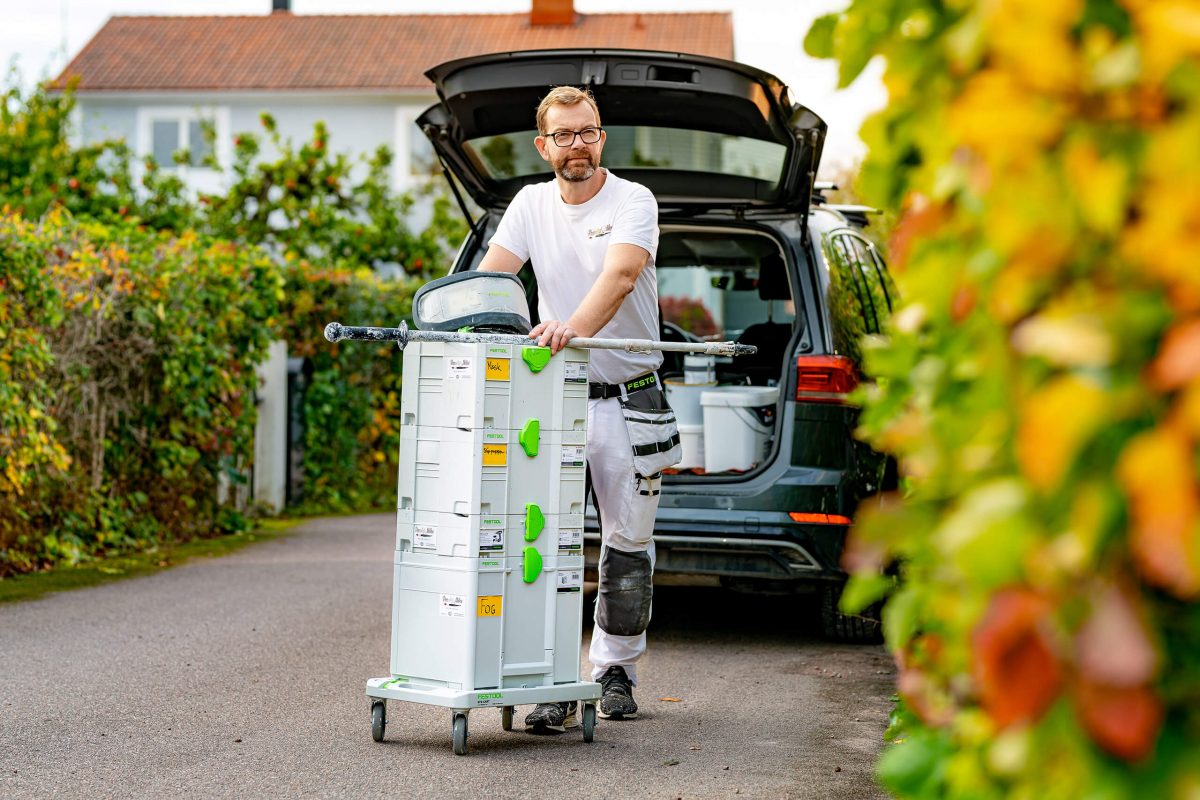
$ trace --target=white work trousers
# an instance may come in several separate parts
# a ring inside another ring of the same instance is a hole
[[[653,479],[653,492],[647,492],[648,482],[635,473],[632,447],[618,398],[589,400],[587,457],[595,500],[600,515],[602,547],[599,580],[601,586],[605,586],[604,549],[610,547],[629,553],[647,553],[653,570],[655,551],[652,535],[659,498],[658,489],[661,478]],[[629,636],[611,634],[603,630],[598,621],[593,630],[589,653],[593,680],[597,680],[609,666],[621,665],[636,685],[636,662],[646,650],[646,632]]]

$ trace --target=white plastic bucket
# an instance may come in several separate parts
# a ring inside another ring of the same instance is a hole
[[[675,413],[677,421],[681,424],[703,426],[703,413],[700,402],[702,392],[716,388],[716,383],[700,384],[690,384],[671,379],[664,380],[667,401]]]
[[[704,467],[705,463],[704,456],[704,424],[689,424],[679,423],[682,451],[682,460],[675,468],[681,470]]]
[[[683,383],[694,384],[715,385],[716,381],[715,370],[715,356],[710,354],[685,354],[683,363],[684,373]]]
[[[704,428],[704,468],[708,473],[734,470],[749,470],[763,460],[772,429],[761,422],[754,409],[776,406],[779,395],[778,387],[725,386],[708,389],[701,394],[700,401],[703,410]]]

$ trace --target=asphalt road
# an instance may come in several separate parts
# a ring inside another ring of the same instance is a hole
[[[198,561],[155,575],[0,608],[0,797],[489,797],[759,797],[864,798],[884,796],[871,778],[890,706],[892,667],[882,648],[831,645],[814,637],[794,599],[738,596],[717,589],[665,586],[656,593],[650,652],[640,667],[639,719],[598,723],[595,743],[584,744],[577,730],[554,738],[502,731],[499,711],[472,712],[468,757],[451,753],[449,711],[393,702],[385,742],[372,742],[364,681],[387,673],[393,530],[390,515],[314,520],[286,538],[258,544],[224,558]]]

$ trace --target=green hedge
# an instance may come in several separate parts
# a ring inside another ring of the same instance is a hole
[[[11,214],[0,216],[0,363],[5,364],[0,409],[5,431],[0,448],[0,575],[132,548],[160,539],[182,539],[245,526],[240,514],[217,503],[218,476],[223,473],[236,483],[254,438],[256,367],[276,329],[284,282],[282,272],[259,250],[188,234],[174,236],[129,225],[77,220],[60,208],[33,222]]]
[[[119,140],[72,147],[67,130],[75,98],[37,88],[26,93],[11,75],[0,104],[0,209],[4,226],[0,292],[0,575],[244,525],[239,515],[215,504],[218,475],[238,483],[252,451],[254,366],[267,339],[286,339],[290,355],[309,358],[312,371],[302,411],[305,436],[303,512],[358,510],[391,505],[395,492],[401,357],[396,348],[329,344],[321,334],[326,323],[393,325],[409,315],[412,294],[422,278],[441,273],[466,228],[445,196],[434,197],[430,227],[415,233],[405,223],[413,199],[392,193],[387,181],[391,155],[384,147],[364,158],[363,171],[332,149],[325,125],[317,123],[310,139],[296,143],[280,135],[272,117],[262,114],[260,130],[234,136],[227,193],[191,195],[176,174],[148,160],[136,181],[129,148]],[[418,277],[385,282],[361,265],[370,263]]]
[[[354,342],[331,344],[322,337],[325,325],[333,320],[352,325],[396,325],[410,317],[412,296],[421,283],[418,279],[382,280],[366,269],[322,268],[295,259],[287,264],[286,307],[280,319],[280,337],[289,342],[289,354],[309,359],[312,371],[304,402],[303,511],[360,510],[393,506],[395,499],[398,451],[402,353],[396,346]]]

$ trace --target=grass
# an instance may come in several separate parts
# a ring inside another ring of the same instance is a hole
[[[230,535],[175,544],[160,545],[148,551],[84,563],[74,567],[60,567],[53,570],[22,575],[0,580],[0,605],[37,599],[49,593],[79,589],[152,574],[174,567],[194,558],[219,557],[232,553],[251,543],[267,541],[283,537],[296,525],[304,521],[302,518],[261,520],[257,529],[248,533]]]

